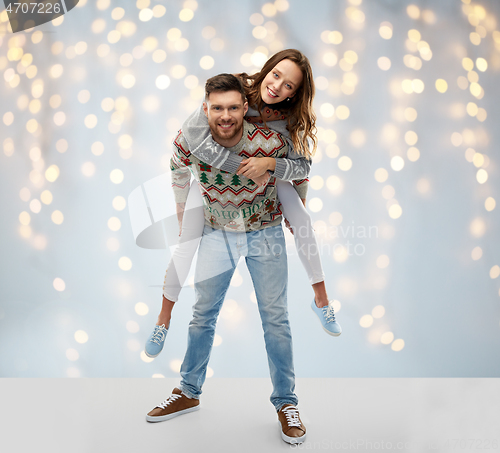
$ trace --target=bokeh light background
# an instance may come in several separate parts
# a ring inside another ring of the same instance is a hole
[[[498,376],[500,372],[500,274],[498,152],[499,133],[500,3],[495,0],[413,0],[228,1],[84,1],[62,18],[23,33],[11,34],[5,10],[0,14],[0,177],[1,196],[0,375],[6,377],[176,377],[185,351],[194,290],[187,285],[176,307],[163,354],[151,361],[141,352],[160,308],[162,282],[170,251],[141,249],[134,243],[127,203],[131,191],[168,171],[172,139],[184,120],[202,101],[204,80],[220,72],[254,72],[276,51],[289,47],[301,49],[312,62],[316,82],[319,148],[312,167],[308,203],[322,249],[328,289],[344,332],[338,339],[325,335],[309,306],[313,295],[289,234],[289,309],[294,341],[296,375],[300,377],[465,376]],[[249,274],[242,260],[233,279],[219,321],[208,377],[267,377],[268,369],[260,321]],[[169,193],[170,210],[174,213],[173,196]]]

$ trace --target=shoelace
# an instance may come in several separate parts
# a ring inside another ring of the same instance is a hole
[[[164,409],[171,403],[180,398],[183,395],[177,394],[172,394],[171,396],[166,399],[161,403],[156,407],[158,407]]]
[[[322,308],[324,315],[325,318],[327,323],[331,322],[335,322],[335,317],[334,310],[332,306],[328,304]]]
[[[299,413],[296,407],[294,406],[288,406],[287,408],[283,409],[283,413],[286,415],[287,423],[289,427],[301,427],[301,423],[299,417]]]
[[[150,341],[156,343],[160,346],[160,342],[164,341],[167,329],[165,329],[164,325],[160,326],[156,326],[155,328],[155,332],[154,332]]]

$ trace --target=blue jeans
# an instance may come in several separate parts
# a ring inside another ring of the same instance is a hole
[[[261,317],[273,391],[270,400],[278,411],[284,404],[298,404],[298,399],[294,392],[295,386],[291,333],[288,319],[287,302],[287,289],[288,275],[285,242],[282,227],[281,225],[252,232],[242,233],[228,232],[205,226],[198,254],[198,259],[195,274],[195,286],[196,300],[193,318],[189,325],[187,349],[181,369],[181,380],[180,389],[190,398],[200,398],[212,347],[217,319],[233,274],[240,257],[244,256],[254,285],[259,311]]]

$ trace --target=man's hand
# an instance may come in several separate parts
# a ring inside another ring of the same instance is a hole
[[[262,176],[252,178],[252,179],[258,186],[259,187],[264,187],[268,182],[271,176],[270,176],[269,172],[266,171]]]
[[[182,223],[185,206],[186,203],[176,203],[176,209],[177,217],[179,225],[179,236],[181,235],[182,229]]]
[[[240,175],[246,176],[246,177],[255,181],[255,178],[263,175],[269,170],[274,170],[270,164],[275,164],[274,159],[266,157],[250,157],[252,158],[244,159],[241,163],[241,169],[238,169],[237,174]]]

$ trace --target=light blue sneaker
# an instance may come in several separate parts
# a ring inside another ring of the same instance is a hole
[[[338,336],[342,333],[342,329],[339,323],[335,319],[334,309],[330,304],[320,308],[316,305],[314,297],[312,302],[311,307],[318,317],[321,323],[324,330],[330,335],[334,336]]]
[[[154,331],[150,336],[146,343],[145,348],[145,353],[147,357],[153,358],[159,355],[163,349],[165,338],[167,334],[168,330],[163,323],[162,325],[155,325]]]

